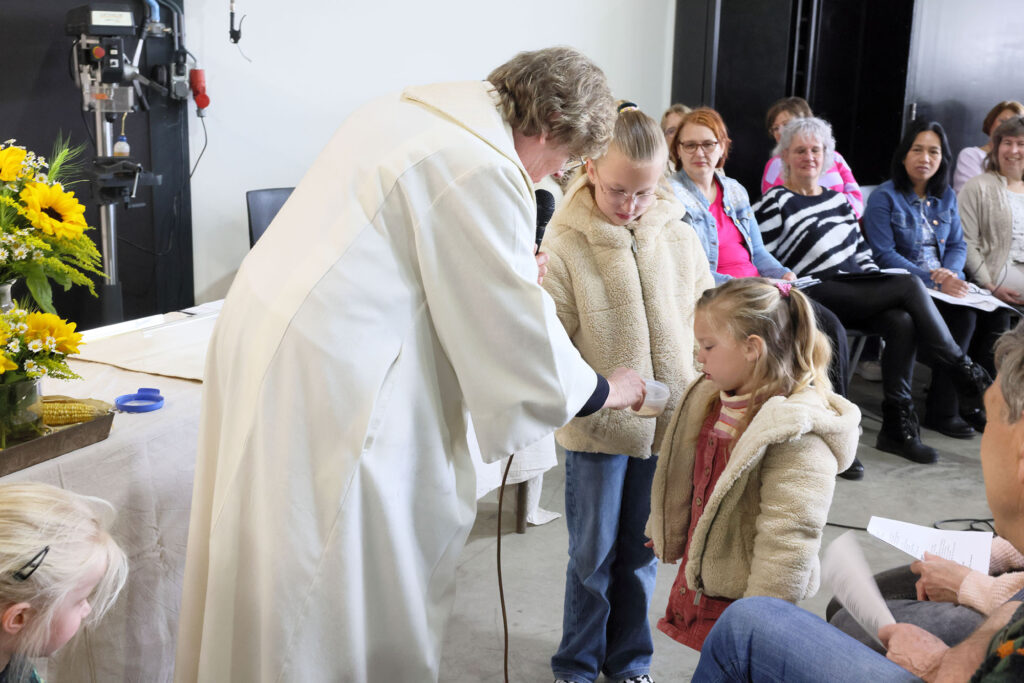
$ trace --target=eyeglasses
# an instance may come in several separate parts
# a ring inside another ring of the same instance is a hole
[[[634,204],[638,208],[643,208],[653,202],[656,197],[656,192],[640,192],[631,194],[620,190],[609,189],[604,185],[599,176],[595,166],[594,173],[601,190],[613,200],[616,204],[620,205],[625,203]]]
[[[582,156],[572,156],[567,159],[558,173],[561,176],[571,173],[584,165],[585,162]]]
[[[695,154],[698,149],[703,151],[705,155],[710,155],[719,144],[719,140],[709,140],[701,142],[680,142],[679,146],[686,154],[691,155]]]

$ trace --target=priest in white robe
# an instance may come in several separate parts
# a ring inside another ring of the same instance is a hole
[[[537,441],[579,413],[634,404],[642,398],[642,379],[622,369],[603,379],[581,360],[538,281],[533,182],[560,169],[571,156],[600,153],[609,140],[615,109],[602,72],[584,57],[565,47],[520,54],[482,81],[409,88],[360,108],[343,124],[242,265],[227,296],[208,355],[175,671],[176,683],[336,683],[344,681],[416,682],[437,680],[444,625],[452,607],[455,563],[475,517],[474,474],[466,444],[468,410],[485,460],[493,461]]]

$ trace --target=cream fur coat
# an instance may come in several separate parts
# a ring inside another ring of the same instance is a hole
[[[819,544],[832,499],[837,473],[846,469],[855,457],[859,434],[860,412],[854,404],[832,393],[826,406],[814,390],[805,390],[788,397],[773,397],[764,403],[736,444],[695,528],[685,573],[689,588],[731,600],[754,595],[776,597],[794,602],[815,595],[819,586]],[[689,388],[667,431],[652,486],[651,511],[646,534],[653,540],[655,553],[663,562],[675,562],[684,555],[689,526],[696,442],[709,405],[719,390],[703,377]]]
[[[617,367],[628,367],[668,385],[671,393],[665,412],[658,419],[643,418],[627,410],[602,410],[584,418],[575,418],[555,434],[565,449],[585,452],[623,454],[646,459],[659,442],[684,388],[695,378],[693,316],[695,303],[704,290],[714,286],[706,256],[692,228],[682,220],[686,211],[667,188],[659,188],[657,199],[642,216],[627,226],[609,224],[596,206],[585,175],[568,188],[565,199],[550,223],[541,249],[551,256],[543,285],[556,302],[556,311],[577,349],[594,370],[606,376]]]

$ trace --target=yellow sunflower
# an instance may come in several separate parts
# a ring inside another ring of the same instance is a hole
[[[78,347],[81,342],[82,334],[75,332],[76,323],[65,321],[55,314],[35,312],[27,315],[24,321],[29,328],[24,336],[26,343],[34,340],[38,340],[45,343],[51,336],[56,342],[56,351],[65,354],[72,354],[80,352]]]
[[[21,176],[23,166],[27,153],[24,148],[10,146],[0,150],[0,182],[11,182],[16,180]]]
[[[84,216],[85,207],[76,199],[73,192],[65,192],[59,184],[49,185],[38,182],[31,182],[19,193],[26,210],[24,214],[34,227],[49,235],[61,238],[73,239],[82,235],[87,226]]]

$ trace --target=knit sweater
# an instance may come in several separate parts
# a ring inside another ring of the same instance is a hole
[[[959,588],[957,600],[959,604],[970,607],[984,614],[989,614],[1024,588],[1024,556],[1003,538],[996,536],[992,542],[990,566],[988,574],[972,570],[964,579]]]
[[[585,452],[623,454],[643,458],[651,456],[686,385],[695,378],[693,321],[694,305],[704,291],[714,286],[707,258],[692,228],[682,220],[686,211],[665,186],[658,189],[656,201],[638,218],[624,227],[609,223],[594,203],[591,186],[584,175],[567,189],[566,196],[550,222],[541,248],[551,257],[543,284],[555,302],[558,316],[581,355],[597,372],[606,375],[618,367],[627,367],[669,385],[670,395],[664,414],[656,419],[640,417],[630,411],[605,410],[573,420],[556,432],[557,441],[566,449]]]
[[[800,276],[813,276],[825,280],[841,273],[856,273],[878,269],[872,258],[871,251],[860,232],[856,216],[845,198],[832,190],[824,189],[819,195],[809,196],[798,194],[783,186],[777,186],[768,191],[753,207],[767,249],[785,266]]]
[[[957,196],[964,237],[967,243],[966,273],[976,282],[985,287],[995,284],[1009,258],[1012,236],[1012,211],[1006,195],[1007,182],[1005,177],[994,171],[988,171],[969,180]]]
[[[809,388],[788,397],[776,396],[766,401],[734,444],[728,463],[704,505],[704,512],[695,527],[685,568],[687,585],[712,596],[733,599],[756,595],[776,597],[794,602],[815,595],[819,586],[819,547],[834,489],[836,474],[849,466],[855,456],[860,428],[860,410],[846,399],[830,393],[826,403],[817,392]],[[652,540],[655,553],[663,562],[674,562],[684,555],[689,527],[696,441],[710,405],[719,390],[703,377],[690,386],[665,435],[652,486],[651,511],[646,533]]]

